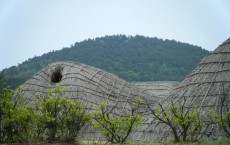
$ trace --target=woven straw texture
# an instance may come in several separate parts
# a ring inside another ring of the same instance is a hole
[[[218,114],[220,114],[220,109],[222,104],[222,100],[225,99],[225,105],[223,111],[230,109],[230,38],[220,45],[211,53],[203,59],[193,71],[191,74],[190,74],[172,91],[171,96],[174,100],[174,102],[180,103],[184,101],[186,102],[185,105],[188,108],[194,106],[194,105],[199,106],[200,113],[205,114],[210,110],[214,110]],[[221,131],[218,126],[211,126],[207,132],[215,138],[223,135]]]

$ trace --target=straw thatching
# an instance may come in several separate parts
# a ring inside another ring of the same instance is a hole
[[[207,114],[209,110],[214,110],[218,114],[220,114],[220,107],[221,109],[223,98],[225,101],[224,111],[230,108],[230,38],[223,43],[216,49],[201,61],[191,74],[186,77],[184,81],[183,81],[173,90],[171,95],[175,102],[180,103],[184,101],[187,108],[194,106],[194,105],[199,106],[200,113]],[[216,138],[223,135],[221,131],[217,125],[215,126],[211,126],[207,132],[213,137]]]

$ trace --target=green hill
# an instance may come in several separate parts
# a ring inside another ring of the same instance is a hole
[[[47,53],[41,56],[32,58],[17,66],[13,66],[7,69],[2,70],[5,79],[13,88],[23,83],[38,71],[50,63],[57,61],[62,61],[66,60],[79,62],[97,67],[114,74],[128,81],[161,81],[165,80],[172,81],[180,81],[184,79],[187,74],[191,72],[201,59],[209,53],[208,51],[196,46],[185,43],[178,42],[174,40],[165,40],[141,36],[135,36],[115,35],[113,36],[107,36],[99,38],[86,40],[81,42],[77,42],[69,48],[64,48],[60,50]]]

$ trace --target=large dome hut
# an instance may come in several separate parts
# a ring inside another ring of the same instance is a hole
[[[202,60],[190,75],[189,75],[172,91],[171,96],[175,102],[180,104],[184,104],[186,108],[190,108],[194,106],[198,106],[200,114],[206,114],[207,118],[209,111],[213,111],[218,114],[225,111],[230,110],[230,39],[228,39]],[[221,128],[217,125],[211,125],[207,131],[209,137],[217,138],[223,136]]]

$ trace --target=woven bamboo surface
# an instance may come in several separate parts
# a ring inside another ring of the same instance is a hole
[[[177,103],[181,103],[184,101],[186,102],[185,105],[188,108],[195,105],[199,107],[199,112],[206,115],[209,110],[214,110],[218,114],[220,114],[220,109],[222,105],[222,100],[225,99],[225,105],[223,111],[230,110],[230,38],[220,45],[214,51],[204,58],[202,60],[198,65],[193,71],[193,72],[186,77],[172,92],[170,96],[174,99],[173,101]],[[209,128],[208,132],[215,138],[223,135],[221,130],[218,125],[213,126],[213,125]]]

